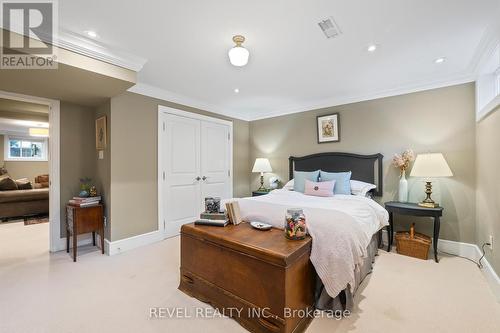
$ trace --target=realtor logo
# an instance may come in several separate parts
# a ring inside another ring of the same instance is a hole
[[[0,0],[1,22],[2,32],[1,36],[0,61],[0,69],[53,69],[57,68],[56,56],[55,52],[57,48],[53,47],[53,42],[56,36],[58,30],[57,21],[57,2],[54,0],[32,0],[28,2],[16,0]]]

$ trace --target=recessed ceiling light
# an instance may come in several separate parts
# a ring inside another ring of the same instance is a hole
[[[234,93],[239,93],[239,89],[237,88],[235,88],[234,91]]]
[[[84,32],[90,37],[93,38],[97,38],[98,36],[98,35],[95,31],[89,30]]]
[[[373,52],[377,49],[377,45],[373,44],[369,46],[368,45],[367,51],[372,52]]]
[[[438,64],[445,62],[446,58],[442,57],[435,59],[435,63]]]

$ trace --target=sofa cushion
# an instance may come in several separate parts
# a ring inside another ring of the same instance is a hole
[[[0,203],[17,202],[33,201],[40,200],[49,200],[49,188],[41,188],[43,189],[20,190],[4,191],[0,191]]]
[[[5,175],[0,176],[0,191],[5,191],[18,190],[18,187],[16,183],[8,174],[3,174]]]
[[[19,190],[28,190],[33,188],[31,183],[28,178],[21,178],[23,179],[18,179],[15,181]]]
[[[35,178],[35,183],[36,183],[40,184],[42,188],[50,187],[49,186],[49,175],[47,174],[45,175],[40,175]]]

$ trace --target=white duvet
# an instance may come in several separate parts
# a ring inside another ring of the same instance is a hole
[[[388,224],[388,213],[384,208],[371,199],[359,196],[349,195],[336,195],[332,197],[324,197],[308,196],[298,192],[283,190],[275,190],[266,195],[255,197],[237,199],[241,210],[242,218],[246,221],[259,221],[269,223],[278,228],[284,228],[285,215],[287,208],[302,208],[306,217],[308,231],[312,238],[311,261],[323,283],[328,294],[334,298],[344,289],[355,286],[355,271],[357,267],[367,255],[366,251],[373,234]]]

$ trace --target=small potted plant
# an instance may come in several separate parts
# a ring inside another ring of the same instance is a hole
[[[393,158],[393,162],[392,163],[394,167],[399,168],[400,172],[400,178],[398,194],[398,202],[408,202],[408,182],[406,178],[406,171],[409,167],[411,163],[415,160],[415,154],[411,149],[407,149],[401,154],[395,154]]]
[[[91,182],[91,178],[87,177],[82,177],[84,178],[80,178],[80,191],[79,196],[82,197],[89,197],[90,193],[90,190],[92,186]]]

